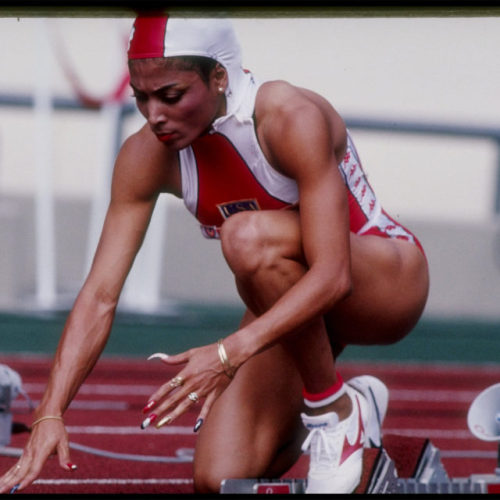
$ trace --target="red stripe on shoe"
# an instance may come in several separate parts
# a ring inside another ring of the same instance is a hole
[[[358,409],[358,432],[356,438],[352,444],[348,441],[347,435],[344,436],[344,442],[341,457],[339,463],[340,466],[343,463],[354,453],[359,450],[363,448],[363,436],[365,431],[361,415],[361,410],[358,397],[356,394],[355,398]]]

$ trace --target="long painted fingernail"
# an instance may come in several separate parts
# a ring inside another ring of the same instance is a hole
[[[163,353],[155,353],[148,357],[147,360],[150,360],[158,358],[163,360],[167,360],[169,356],[167,354]]]
[[[195,426],[194,426],[193,430],[195,433],[199,430],[202,425],[204,421],[202,418],[199,418],[196,422]]]
[[[77,465],[76,465],[72,463],[68,463],[66,464],[69,469],[69,470],[74,471],[78,469]]]
[[[162,419],[156,424],[156,428],[158,429],[164,425],[169,424],[172,420],[173,419],[169,416],[167,416]]]
[[[146,406],[142,409],[142,413],[145,414],[149,412],[156,404],[156,401],[154,400],[152,400],[148,402]]]
[[[20,485],[20,483],[15,485],[14,485],[10,491],[9,494],[14,494],[16,492]]]
[[[157,416],[155,413],[151,414],[141,423],[141,429],[143,429],[147,428],[150,424],[156,420]]]

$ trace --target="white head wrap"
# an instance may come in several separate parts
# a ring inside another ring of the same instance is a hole
[[[138,59],[156,57],[193,56],[204,56],[215,60],[225,67],[228,74],[228,86],[226,90],[227,110],[229,114],[236,108],[240,101],[243,83],[245,79],[245,72],[242,67],[240,46],[230,21],[222,18],[176,18],[165,14],[161,15],[152,15],[137,16],[130,35],[128,54],[128,59]]]

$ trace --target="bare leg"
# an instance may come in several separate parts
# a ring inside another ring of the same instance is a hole
[[[278,226],[272,212],[238,213],[238,217],[229,219],[223,227],[222,236],[222,248],[229,266],[234,273],[239,293],[245,303],[256,317],[266,311],[292,286],[304,275],[307,269],[302,251],[300,231],[297,214],[289,211],[280,221]],[[307,389],[311,392],[320,392],[334,384],[336,380],[334,360],[326,328],[322,317],[312,319],[303,329],[292,333],[280,343],[292,356]],[[263,215],[258,218],[254,215]]]
[[[323,389],[335,380],[334,357],[327,341],[329,335],[334,351],[340,352],[343,345],[351,343],[382,344],[397,341],[409,332],[422,312],[428,292],[427,263],[419,250],[410,243],[371,236],[351,236],[352,271],[354,286],[352,295],[336,306],[326,318],[317,318],[300,331],[293,332],[282,342],[251,359],[241,367],[232,383],[216,402],[200,433],[195,456],[195,488],[201,492],[218,491],[221,479],[232,477],[265,477],[269,471],[279,475],[287,470],[298,456],[301,429],[300,414],[302,407],[301,390],[304,384],[312,392]],[[235,214],[225,223],[222,242],[225,256],[236,277],[239,292],[248,307],[257,315],[269,308],[307,270],[301,251],[300,228],[297,214],[291,211]],[[350,401],[341,398],[326,409],[347,416],[350,411]]]
[[[276,345],[252,358],[239,369],[232,382],[216,402],[200,430],[196,445],[194,465],[195,490],[200,493],[218,492],[223,478],[277,477],[293,465],[300,454],[300,444],[304,437],[300,415],[303,403],[301,395],[302,381],[290,357],[280,345]],[[282,448],[286,449],[285,453],[281,453]]]
[[[351,250],[353,293],[324,317],[330,335],[340,345],[356,344],[361,345],[391,344],[400,340],[412,330],[423,312],[428,295],[429,281],[427,261],[419,249],[410,242],[373,236],[359,236],[351,234]]]

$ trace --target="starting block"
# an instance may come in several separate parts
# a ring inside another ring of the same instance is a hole
[[[383,435],[383,448],[368,448],[363,451],[363,468],[360,482],[354,493],[412,493],[431,494],[435,493],[466,494],[483,493],[496,494],[500,493],[500,382],[485,389],[475,398],[468,411],[467,422],[471,433],[481,440],[498,442],[498,458],[495,474],[474,474],[467,478],[458,478],[450,479],[441,461],[440,452],[429,440],[398,435]],[[307,479],[230,479],[222,481],[220,493],[305,493]]]
[[[441,461],[440,452],[427,438],[419,438],[388,434],[383,436],[383,445],[389,455],[394,462],[398,474],[396,493],[432,493],[443,492],[441,485],[450,485],[450,480],[446,471]]]
[[[366,449],[363,455],[363,470],[360,483],[354,493],[392,493],[397,491],[397,476],[393,461],[389,457],[384,449],[372,448],[374,449]],[[221,482],[220,494],[301,494],[305,493],[306,483],[306,479],[268,479],[259,478],[255,479],[226,479]]]
[[[354,492],[356,494],[413,493],[435,493],[440,492],[459,493],[467,491],[467,484],[458,482],[454,485],[450,480],[441,462],[439,450],[427,439],[414,438],[396,435],[386,435],[383,439],[383,448],[366,448],[363,455],[363,469],[360,483]],[[260,493],[273,494],[300,494],[305,493],[306,485],[306,479],[226,479],[221,482],[220,494],[256,494]],[[477,486],[469,491],[481,492]]]

